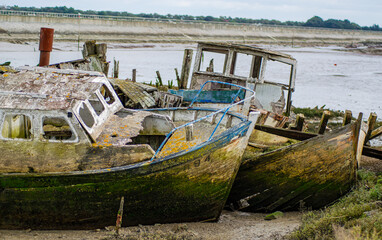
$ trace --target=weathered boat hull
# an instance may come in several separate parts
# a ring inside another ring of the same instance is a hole
[[[356,124],[352,124],[327,134],[319,136],[267,153],[254,157],[249,156],[247,150],[243,156],[246,158],[240,168],[231,191],[228,201],[233,208],[240,209],[247,211],[258,211],[295,210],[302,207],[315,209],[320,208],[334,201],[349,191],[356,179],[358,134],[359,128]]]
[[[124,205],[123,226],[129,225],[212,220],[218,219],[227,198],[236,174],[241,162],[241,158],[248,140],[244,136],[248,130],[249,122],[243,122],[220,135],[194,148],[168,156],[161,160],[108,169],[59,173],[40,174],[38,173],[0,174],[0,228],[14,229],[27,228],[50,229],[92,229],[115,224],[121,197],[124,196]]]

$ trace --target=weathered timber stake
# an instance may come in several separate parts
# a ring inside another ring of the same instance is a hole
[[[95,55],[96,53],[96,41],[94,40],[90,40],[92,41],[86,41],[84,44],[83,50],[82,52],[83,58],[87,58],[88,56]]]
[[[186,141],[192,141],[194,140],[193,131],[193,124],[192,124],[190,125],[189,125],[185,127],[186,135]]]
[[[114,58],[114,67],[113,74],[113,78],[118,78],[119,72],[119,61],[116,61]]]
[[[98,57],[104,62],[106,62],[107,45],[108,44],[103,43],[101,44],[96,44],[95,47],[95,51]]]
[[[296,119],[295,125],[293,127],[292,125],[290,129],[300,131],[302,131],[304,124],[304,122],[305,118],[303,114],[297,114]]]
[[[180,80],[180,84],[179,88],[182,89],[186,89],[188,84],[188,80],[191,67],[192,58],[193,54],[193,50],[191,49],[186,49],[185,48],[183,61],[181,75]]]
[[[177,68],[174,69],[175,71],[177,83],[178,88],[180,88],[180,85],[181,83],[179,75],[178,70]]]
[[[116,233],[118,236],[119,232],[120,227],[121,229],[122,222],[123,210],[124,202],[124,198],[123,196],[121,197],[120,206],[117,214],[116,227]]]
[[[232,115],[228,115],[227,117],[226,128],[231,128],[232,124],[232,119],[233,119]]]
[[[328,111],[324,111],[321,119],[319,127],[318,134],[324,134],[328,121],[330,117],[330,112]]]
[[[132,82],[136,82],[136,69],[133,69],[132,72]]]
[[[371,135],[369,139],[369,140],[374,139],[374,138],[379,136],[382,135],[382,126],[372,131]]]
[[[344,126],[351,123],[352,116],[352,112],[350,110],[346,110],[345,113],[344,120],[343,118],[343,123],[342,125]]]
[[[159,71],[156,71],[156,74],[159,82],[159,86],[163,86],[162,79]]]
[[[365,143],[367,143],[370,139],[371,134],[375,126],[376,121],[377,117],[376,113],[370,113],[370,115],[368,119],[368,129],[365,139]]]

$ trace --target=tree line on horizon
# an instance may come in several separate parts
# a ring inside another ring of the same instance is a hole
[[[332,19],[323,20],[320,16],[315,16],[309,19],[305,22],[295,21],[287,21],[283,22],[278,20],[258,19],[235,17],[235,18],[223,16],[218,17],[208,16],[174,15],[170,14],[162,15],[155,13],[143,13],[135,14],[124,11],[123,12],[113,11],[108,11],[80,10],[65,6],[47,7],[35,8],[37,7],[20,7],[15,5],[13,6],[0,6],[1,10],[29,11],[38,12],[52,12],[57,13],[80,14],[84,14],[106,16],[135,17],[165,19],[187,20],[215,22],[224,22],[248,24],[280,25],[289,26],[317,27],[324,28],[347,29],[382,31],[382,29],[378,24],[374,24],[371,26],[361,26],[353,22],[351,22],[347,19],[344,20]]]

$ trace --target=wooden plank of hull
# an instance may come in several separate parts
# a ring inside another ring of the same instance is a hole
[[[372,148],[373,147],[364,146],[363,149],[362,154],[366,156],[376,158],[382,160],[382,149]]]
[[[35,173],[0,174],[0,228],[15,229],[25,228],[54,229],[93,229],[115,224],[115,218],[119,207],[120,197],[124,197],[124,208],[123,225],[152,224],[159,223],[216,220],[219,216],[227,198],[236,174],[241,162],[241,157],[247,143],[246,137],[238,137],[247,133],[249,122],[235,127],[216,138],[191,151],[185,151],[157,161],[107,169],[62,173],[39,174]]]
[[[322,207],[335,200],[342,195],[349,191],[356,178],[356,154],[354,149],[356,124],[352,124],[322,136],[318,136],[302,142],[282,148],[276,150],[250,159],[245,159],[239,170],[230,194],[228,201],[234,208],[246,211],[264,211],[287,210],[297,209],[302,205],[314,209]]]

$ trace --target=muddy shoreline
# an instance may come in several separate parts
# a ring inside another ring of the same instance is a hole
[[[300,225],[301,212],[286,212],[282,218],[269,221],[263,220],[266,214],[258,213],[252,213],[223,211],[219,221],[215,223],[208,222],[198,223],[157,224],[155,225],[128,227],[120,229],[120,238],[125,239],[203,239],[209,240],[234,239],[281,239]],[[25,230],[0,230],[0,240],[33,239],[115,239],[115,232],[112,226],[103,229],[85,230],[79,231],[65,230],[52,230],[48,231],[34,230],[29,229]]]

